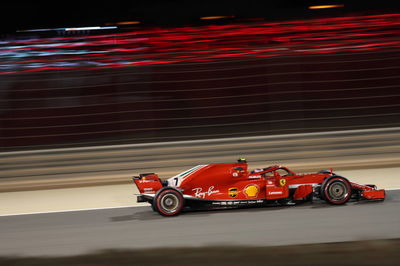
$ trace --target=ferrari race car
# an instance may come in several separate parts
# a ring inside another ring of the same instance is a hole
[[[270,204],[287,205],[294,205],[298,203],[315,199],[321,199],[331,204],[336,205],[344,204],[351,199],[358,200],[364,199],[369,200],[383,200],[386,192],[382,189],[377,189],[375,185],[362,185],[351,182],[346,178],[335,174],[330,170],[322,170],[317,173],[305,174],[297,174],[283,166],[271,166],[266,168],[249,171],[247,161],[239,159],[237,163],[216,164],[198,165],[166,180],[162,180],[154,173],[141,174],[133,179],[140,193],[137,197],[137,202],[149,202],[153,210],[164,216],[173,216],[181,213],[184,208],[193,209],[204,209],[227,208],[257,206]]]

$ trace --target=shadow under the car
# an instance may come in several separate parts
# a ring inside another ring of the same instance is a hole
[[[181,215],[173,216],[174,218],[178,217],[182,217],[189,216],[187,217],[211,215],[219,213],[229,213],[252,212],[258,212],[275,211],[294,208],[297,209],[311,209],[332,208],[371,203],[374,204],[385,202],[381,200],[378,201],[355,201],[349,202],[344,205],[334,205],[328,204],[324,201],[303,202],[295,205],[280,205],[274,204],[263,206],[253,206],[239,207],[225,208],[203,209],[184,209]],[[147,208],[140,208],[141,210],[136,210],[131,214],[120,216],[110,217],[111,222],[121,222],[139,220],[145,221],[152,220],[165,219],[169,219],[173,217],[165,217],[160,215],[152,210],[150,206]]]
[[[150,220],[156,220],[164,217],[161,216],[150,208],[152,207],[149,207],[142,211],[137,211],[130,214],[119,216],[110,217],[110,221],[113,222],[121,222],[139,220],[147,221]]]

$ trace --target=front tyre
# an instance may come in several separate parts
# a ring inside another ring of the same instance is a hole
[[[339,205],[344,204],[349,201],[350,197],[351,199],[352,190],[350,182],[346,179],[342,177],[336,176],[337,177],[332,177],[324,181],[324,182],[321,187],[321,194],[324,200],[331,204],[335,205]]]
[[[172,216],[177,215],[183,210],[184,206],[184,199],[182,193],[177,190],[173,188],[168,187],[164,187],[166,188],[161,189],[156,195],[153,202],[153,210],[157,211],[160,214],[164,216]]]

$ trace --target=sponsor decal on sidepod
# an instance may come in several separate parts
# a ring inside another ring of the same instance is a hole
[[[203,188],[195,188],[191,190],[195,192],[194,193],[195,197],[199,198],[203,198],[203,199],[207,196],[211,196],[213,194],[221,192],[218,190],[214,190],[214,186],[210,186],[205,192],[203,192]]]

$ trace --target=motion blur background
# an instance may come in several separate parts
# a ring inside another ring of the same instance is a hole
[[[119,1],[94,3],[71,1],[60,3],[16,2],[8,3],[7,11],[11,16],[2,18],[0,77],[0,138],[2,151],[130,143],[136,143],[308,132],[397,126],[400,122],[399,63],[400,27],[399,3],[390,1],[285,1]]]
[[[127,182],[129,176],[138,172],[156,172],[165,177],[200,163],[230,162],[238,156],[245,156],[258,166],[280,163],[311,171],[319,167],[354,167],[398,165],[400,126],[399,60],[400,56],[400,3],[391,1],[282,1],[140,1],[86,2],[70,1],[61,3],[21,2],[7,2],[4,6],[10,16],[3,16],[0,47],[0,155],[4,163],[0,168],[4,191],[4,181],[10,181],[10,187],[23,178],[46,183],[64,178],[91,178],[97,182],[102,175],[105,182]],[[318,165],[309,165],[323,158],[327,159]]]

